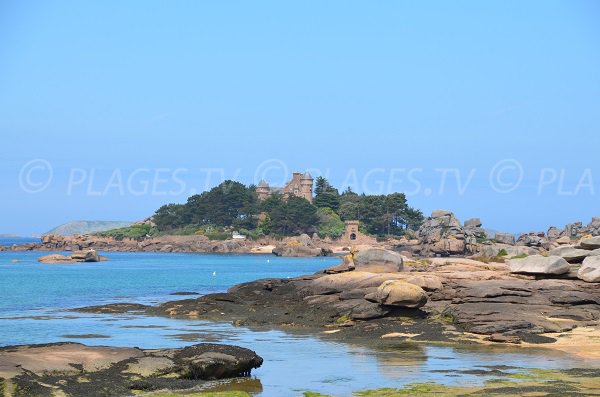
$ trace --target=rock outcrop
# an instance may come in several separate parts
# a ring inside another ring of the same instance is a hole
[[[478,241],[486,238],[486,234],[485,230],[481,228],[481,221],[477,218],[467,221],[463,227],[460,222],[452,212],[444,210],[434,210],[429,218],[425,220],[417,232],[416,236],[420,245],[418,248],[418,253],[423,256],[438,255],[442,256],[461,255],[472,253],[476,251],[475,247]]]
[[[108,260],[106,257],[99,255],[95,250],[92,249],[88,250],[76,251],[67,256],[59,254],[52,254],[43,256],[37,259],[39,262],[49,264],[68,264],[84,262],[93,262],[104,261]]]
[[[555,275],[561,275],[569,272],[570,268],[569,264],[566,260],[559,256],[550,256],[546,257],[539,255],[534,255],[525,258],[517,259],[512,259],[508,261],[509,270],[513,273],[542,274]]]
[[[272,253],[278,256],[289,257],[307,257],[326,256],[332,252],[328,249],[317,245],[315,241],[311,237],[306,234],[303,234],[297,237],[290,237],[277,244]]]
[[[586,257],[590,255],[590,251],[583,249],[578,249],[574,247],[570,246],[563,246],[549,251],[549,255],[555,256],[559,256],[566,260],[567,262],[572,263],[581,263]]]
[[[580,238],[587,235],[594,236],[600,236],[600,217],[593,217],[590,223],[584,226],[582,222],[576,222],[568,224],[561,230],[554,226],[552,226],[548,229],[547,236],[550,240],[556,240],[560,238],[575,239]]]
[[[359,251],[352,256],[353,263],[356,270],[371,272],[382,272],[386,273],[399,272],[403,271],[403,256],[395,252],[379,248],[372,248],[370,249]]]
[[[165,349],[143,350],[138,348],[92,347],[76,343],[56,343],[47,345],[13,346],[0,348],[0,378],[10,383],[15,395],[55,396],[62,395],[97,397],[104,397],[129,395],[144,391],[188,389],[200,385],[206,381],[248,375],[252,369],[260,367],[263,361],[255,352],[241,347],[216,344],[199,344],[179,349]]]
[[[587,282],[600,283],[600,256],[589,256],[584,260],[582,265],[577,274],[578,278]]]
[[[427,303],[427,296],[424,290],[420,287],[402,280],[387,280],[380,285],[375,292],[364,296],[368,300],[372,300],[387,306],[391,306],[411,308],[419,308],[423,306]]]
[[[514,245],[515,243],[515,237],[512,233],[497,232],[495,235],[494,240],[499,243],[510,245]]]
[[[580,241],[580,246],[584,249],[591,250],[600,249],[600,236],[597,236],[589,238],[585,238]]]

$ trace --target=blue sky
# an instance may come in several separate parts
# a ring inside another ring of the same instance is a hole
[[[0,232],[41,233],[63,222],[80,219],[135,220],[149,216],[160,204],[185,201],[187,195],[215,184],[223,177],[250,183],[263,176],[275,183],[283,179],[283,171],[306,170],[327,176],[336,186],[346,185],[368,193],[407,191],[410,203],[427,213],[436,208],[452,209],[462,219],[479,216],[486,227],[515,232],[544,229],[599,215],[600,175],[600,3],[593,1],[312,1],[292,2],[270,1],[140,1],[118,1],[0,2],[0,180],[3,200],[0,209]]]

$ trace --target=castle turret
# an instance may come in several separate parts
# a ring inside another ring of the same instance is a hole
[[[266,181],[262,180],[261,180],[257,186],[256,188],[256,192],[259,200],[264,200],[268,198],[270,193],[270,189],[269,185]]]
[[[310,173],[306,172],[302,175],[301,180],[301,195],[307,200],[312,203],[313,197],[313,179]]]

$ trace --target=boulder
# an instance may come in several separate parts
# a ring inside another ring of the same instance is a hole
[[[574,222],[576,223],[567,224],[565,228],[562,233],[563,236],[570,237],[577,237],[581,235],[581,232],[583,228],[582,222]]]
[[[516,244],[519,245],[531,247],[548,247],[548,240],[544,237],[539,236],[534,233],[531,233],[520,236],[517,240]]]
[[[275,247],[272,251],[273,254],[277,256],[288,257],[309,257],[324,256],[325,254],[324,250],[320,248],[314,248],[306,246],[300,245],[295,245],[283,244]]]
[[[453,214],[451,211],[443,210],[433,210],[430,217],[433,219],[440,218],[440,217],[453,216]]]
[[[508,258],[525,254],[526,255],[534,255],[540,252],[534,248],[522,246],[517,246],[499,243],[493,243],[491,244],[479,244],[478,249],[477,256],[490,258],[493,257],[498,256],[501,251],[507,252],[506,253],[505,257]]]
[[[572,243],[571,238],[566,236],[562,236],[562,237],[557,238],[555,242],[561,245],[571,244]]]
[[[481,227],[482,225],[480,218],[471,218],[473,219],[466,220],[464,223],[464,227]]]
[[[83,262],[96,262],[100,261],[100,257],[99,256],[95,250],[92,249],[90,250],[75,251],[70,255],[73,260]]]
[[[547,233],[547,237],[552,240],[555,240],[559,238],[561,233],[561,232],[557,227],[553,226],[552,226],[548,229]]]
[[[589,255],[587,256],[600,256],[600,249],[597,249],[589,251]]]
[[[550,256],[546,257],[539,255],[535,255],[520,259],[512,259],[507,262],[511,273],[548,274],[558,275],[568,273],[570,269],[569,263],[566,260],[559,256]]]
[[[578,278],[587,282],[600,282],[600,256],[590,256],[585,259],[581,267],[578,271],[577,276]]]
[[[494,238],[496,242],[504,244],[513,245],[515,244],[515,238],[513,234],[501,232],[497,232],[495,235],[495,238]]]
[[[208,385],[207,381],[219,379],[249,376],[252,370],[261,366],[264,360],[253,351],[241,347],[207,343],[188,346],[183,348],[142,350],[138,348],[126,348],[99,346],[88,346],[69,342],[51,344],[11,346],[0,348],[0,385],[9,384],[8,395],[37,396],[117,396],[132,395],[132,389],[159,390],[166,392],[186,387]]]
[[[443,210],[436,210],[432,212],[431,216],[424,221],[417,232],[417,237],[420,244],[431,244],[454,235],[462,235],[464,239],[464,229],[461,225],[460,221],[456,218],[452,212]]]
[[[46,255],[39,258],[38,259],[39,262],[49,264],[70,264],[78,262],[69,257],[63,255],[57,254],[49,254],[51,255]]]
[[[452,255],[461,254],[465,253],[466,245],[464,240],[456,238],[445,238],[431,245],[431,249],[433,253],[444,255]]]
[[[351,271],[347,272],[334,274],[329,274],[310,281],[304,289],[311,295],[323,295],[341,293],[346,297],[350,294],[354,297],[358,294],[357,290],[362,290],[366,294],[370,288],[378,288],[383,282],[391,280],[401,280],[429,291],[442,289],[442,283],[439,277],[430,274],[410,273],[376,273],[360,271]]]
[[[591,250],[599,249],[600,247],[600,236],[596,236],[594,237],[586,238],[581,240],[580,242],[580,246],[584,249]]]
[[[395,252],[379,248],[371,248],[366,250],[360,251],[353,255],[353,259],[354,265],[356,270],[382,273],[399,272],[403,270],[403,256]]]
[[[427,303],[427,296],[424,290],[417,286],[401,280],[389,280],[384,282],[378,287],[376,292],[372,294],[368,294],[365,299],[378,302],[384,305],[409,308],[419,308]]]
[[[590,255],[590,251],[587,250],[574,248],[575,247],[563,246],[565,247],[560,247],[553,250],[549,251],[549,255],[555,256],[559,256],[563,258],[570,263],[581,263],[586,257]]]

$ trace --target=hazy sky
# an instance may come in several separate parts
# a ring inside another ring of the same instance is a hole
[[[513,232],[535,230],[600,216],[600,3],[596,1],[245,1],[4,1],[0,3],[0,180],[2,196],[0,232],[40,233],[69,220],[137,220],[147,216],[165,202],[184,202],[187,196],[229,178],[251,183],[263,177],[278,185],[286,172],[309,169],[315,175],[324,174],[334,185],[368,193],[407,192],[410,204],[428,213],[434,208],[453,209],[459,218],[481,217],[485,226]]]

